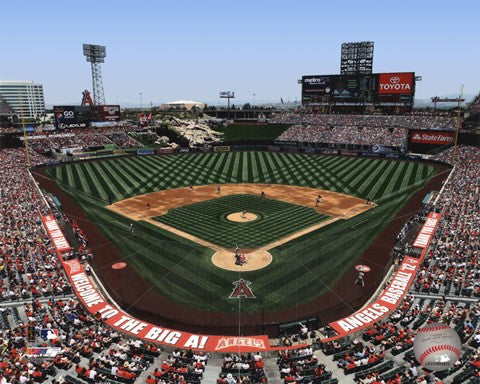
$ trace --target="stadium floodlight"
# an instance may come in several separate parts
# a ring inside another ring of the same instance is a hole
[[[340,73],[343,75],[371,74],[373,66],[374,42],[368,41],[362,42],[353,42],[343,43],[341,46],[341,58]]]
[[[105,99],[104,95],[102,75],[101,70],[100,63],[104,63],[106,55],[106,47],[104,46],[89,44],[83,44],[83,54],[85,55],[87,62],[91,62],[92,75],[93,101],[95,105],[105,105]]]

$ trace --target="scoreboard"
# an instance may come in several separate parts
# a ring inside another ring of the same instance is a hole
[[[120,106],[118,105],[81,106],[54,106],[53,110],[55,121],[55,125],[58,129],[71,128],[81,128],[89,126],[90,122],[95,121],[100,121],[104,122],[109,121],[119,121],[121,117],[120,112]]]
[[[404,72],[402,73],[360,74],[354,75],[311,75],[302,77],[302,104],[307,105],[371,105],[376,104],[398,106],[409,106],[413,105],[414,98],[415,78],[413,72]]]

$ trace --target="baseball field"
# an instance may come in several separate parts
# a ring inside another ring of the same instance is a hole
[[[142,304],[142,313],[148,312],[148,303],[141,304],[144,299],[159,296],[182,307],[214,313],[237,313],[240,305],[242,313],[276,312],[286,310],[292,313],[327,294],[348,310],[352,307],[347,291],[358,288],[353,283],[340,288],[339,281],[358,264],[368,264],[373,270],[369,281],[378,283],[392,247],[378,236],[394,220],[400,227],[406,219],[398,214],[413,195],[425,186],[438,171],[432,164],[383,159],[259,152],[229,152],[152,156],[136,156],[66,164],[46,169],[46,175],[83,210],[86,216],[77,216],[80,226],[93,226],[110,240],[108,244],[90,244],[95,254],[95,267],[107,287],[117,298],[130,289],[132,297],[125,301],[130,309]],[[254,250],[266,250],[271,257],[269,262],[253,270],[222,268],[211,261],[218,250],[225,250],[225,257],[230,258],[235,246],[250,256],[249,262],[256,263]],[[248,281],[255,298],[238,300],[230,298],[235,282],[241,278]],[[114,261],[124,261],[128,266],[125,271],[112,271],[111,266]],[[249,213],[253,219],[230,220],[228,215]],[[378,247],[378,256],[365,256],[365,250]],[[126,272],[141,277],[142,284],[126,276]],[[316,198],[319,194],[322,199],[319,205]],[[366,198],[374,203],[367,206]]]

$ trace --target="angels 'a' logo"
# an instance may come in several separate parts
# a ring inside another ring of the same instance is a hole
[[[232,284],[236,286],[235,287],[232,292],[229,298],[238,298],[242,297],[247,298],[256,298],[252,291],[250,287],[251,282],[243,279],[239,279],[241,280],[234,281]]]

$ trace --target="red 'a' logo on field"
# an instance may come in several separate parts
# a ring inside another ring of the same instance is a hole
[[[235,281],[231,283],[236,286],[235,287],[232,292],[229,298],[238,298],[242,297],[247,298],[256,298],[252,291],[250,287],[249,287],[251,283],[252,282],[242,279]]]

